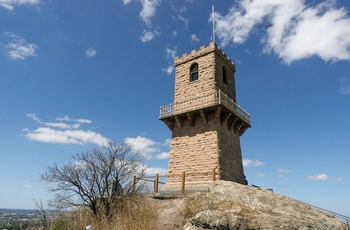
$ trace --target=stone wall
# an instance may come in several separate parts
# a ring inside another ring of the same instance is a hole
[[[216,63],[215,67],[216,81],[216,88],[219,89],[225,94],[229,97],[236,102],[235,78],[235,67],[232,62],[230,62],[227,60],[225,60],[226,55],[225,57],[223,54],[220,50],[217,50],[215,54]],[[223,81],[223,73],[222,69],[224,66],[227,72],[227,77],[228,81],[226,85]]]
[[[186,62],[182,62],[176,65],[175,95],[175,103],[179,103],[188,100],[204,96],[210,93],[214,93],[215,89],[215,76],[214,72],[215,68],[214,57],[214,53],[206,53],[196,59],[189,59],[185,58]],[[190,69],[192,64],[198,63],[198,80],[192,81],[190,83]]]
[[[175,103],[178,103],[195,98],[204,96],[215,92],[221,90],[232,99],[236,102],[235,83],[234,75],[235,73],[235,66],[222,50],[217,47],[215,43],[210,43],[210,45],[201,47],[199,50],[194,50],[189,54],[185,54],[181,57],[176,57],[175,62],[176,71],[175,73],[176,77],[175,82]],[[199,68],[198,75],[198,80],[190,81],[190,68],[195,63],[197,63]],[[228,81],[227,85],[223,83],[222,72],[222,67],[225,66],[227,73]]]
[[[218,131],[218,139],[219,153],[218,151],[219,159],[219,164],[220,178],[221,180],[232,181],[244,184],[246,183],[243,168],[241,149],[240,143],[239,136],[232,131],[227,129],[227,123],[224,123]]]
[[[174,127],[172,138],[168,174],[178,174],[184,172],[189,173],[208,172],[208,175],[190,175],[186,176],[186,182],[196,182],[211,181],[212,177],[211,173],[212,169],[218,167],[218,147],[217,128],[218,124],[213,121],[213,114],[209,114],[208,120],[209,120],[208,124],[203,125],[201,118],[198,116],[195,117],[195,126],[191,127],[187,119],[183,121],[183,128]],[[177,176],[168,178],[167,184],[178,183],[181,181],[181,176]]]
[[[228,130],[226,123],[215,122],[214,112],[208,114],[208,123],[204,124],[200,116],[195,116],[195,125],[192,127],[187,119],[184,120],[182,128],[174,127],[172,138],[168,174],[178,175],[169,177],[167,183],[168,185],[181,183],[181,173],[184,172],[187,174],[203,172],[207,172],[207,174],[191,175],[186,175],[186,184],[197,184],[212,181],[212,169],[216,169],[216,179],[232,181],[244,184],[245,180],[243,169],[240,143],[238,135],[233,132],[233,130]]]

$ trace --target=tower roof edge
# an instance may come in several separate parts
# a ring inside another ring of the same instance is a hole
[[[201,46],[199,50],[193,49],[190,53],[186,53],[181,56],[176,57],[174,61],[176,66],[182,63],[193,60],[194,59],[207,54],[211,52],[215,52],[220,55],[227,60],[234,66],[234,64],[229,57],[227,57],[226,53],[222,51],[223,50],[219,47],[217,45],[215,42],[210,42],[208,46]]]

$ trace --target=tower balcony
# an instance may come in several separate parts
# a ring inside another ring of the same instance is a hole
[[[225,94],[219,90],[219,91],[205,95],[205,96],[195,98],[178,103],[174,103],[160,107],[160,115],[159,119],[166,123],[166,125],[172,130],[175,123],[180,129],[181,127],[182,119],[186,118],[190,120],[190,123],[194,125],[194,116],[200,115],[205,124],[207,122],[206,114],[211,111],[215,112],[216,121],[220,121],[222,123],[227,122],[228,127],[230,130],[233,126],[234,131],[240,135],[244,133],[246,129],[250,128],[250,115]]]

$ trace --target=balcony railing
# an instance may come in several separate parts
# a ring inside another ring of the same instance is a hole
[[[217,105],[222,105],[245,121],[250,125],[250,115],[225,94],[219,90],[218,92],[213,93],[200,97],[178,103],[174,103],[160,107],[160,119],[180,114],[191,111],[200,109]]]

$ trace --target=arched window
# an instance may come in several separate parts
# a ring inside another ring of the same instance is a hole
[[[224,67],[222,67],[222,71],[223,83],[227,85],[228,84],[227,73],[226,68]]]
[[[198,80],[198,64],[196,63],[192,65],[190,69],[190,81],[193,81]]]

